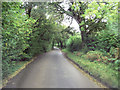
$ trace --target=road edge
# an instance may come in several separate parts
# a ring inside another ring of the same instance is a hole
[[[12,74],[6,78],[7,79],[2,80],[2,87],[0,87],[0,89],[5,87],[10,79],[11,79],[18,75],[22,70],[26,68],[26,66],[27,66],[35,60],[38,56],[36,56],[31,59],[31,60],[26,63],[21,67]]]
[[[66,53],[62,51],[61,51],[63,55],[75,68],[81,72],[83,73],[81,74],[83,74],[91,80],[96,84],[102,88],[104,88],[109,89],[107,88],[111,89],[99,80],[93,76],[89,74],[90,73],[86,71],[81,67],[80,66],[80,65],[67,56],[67,53]]]

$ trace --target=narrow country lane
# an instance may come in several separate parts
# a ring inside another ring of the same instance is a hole
[[[6,87],[7,88],[100,88],[94,82],[90,80],[86,77],[78,70],[63,56],[61,51],[59,49],[57,50],[53,50],[45,54],[38,56],[38,58],[30,64],[15,77],[11,80],[9,82]]]

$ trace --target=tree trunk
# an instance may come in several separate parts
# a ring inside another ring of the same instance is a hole
[[[56,42],[58,43],[58,48],[60,46],[59,43],[60,42]]]
[[[82,44],[82,48],[84,48],[84,46],[85,46],[87,42],[86,43],[87,36],[85,31],[81,31]]]
[[[52,50],[54,47],[54,41],[53,39],[52,46]]]
[[[60,47],[63,48],[63,43],[60,39]]]

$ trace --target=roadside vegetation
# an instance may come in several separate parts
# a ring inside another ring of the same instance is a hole
[[[45,15],[45,10],[44,10],[40,8],[45,7],[46,4],[42,3],[33,3],[34,6],[39,5],[39,8],[37,9],[33,9],[30,14],[28,9],[32,3],[28,3],[28,4],[25,3],[23,4],[19,2],[3,2],[2,5],[2,78],[4,79],[6,78],[15,71],[31,60],[31,58],[39,54],[41,54],[48,51],[52,49],[53,45],[52,44],[54,37],[54,33],[56,33],[57,28],[61,29],[62,31],[63,27],[64,26],[59,25],[53,21],[59,20],[58,19],[50,17],[49,18],[48,20],[46,16]]]
[[[89,58],[86,58],[87,55],[80,51],[70,52],[69,50],[65,49],[61,50],[65,53],[66,53],[67,57],[68,57],[80,66],[81,68],[82,69],[90,75],[94,77],[94,78],[98,80],[104,84],[109,87],[115,88],[118,87],[118,83],[119,85],[118,81],[119,77],[118,76],[118,71],[114,69],[116,68],[113,67],[114,63],[112,66],[111,63],[109,64],[108,65],[100,61],[97,61],[97,59],[93,61],[92,62],[93,58],[87,59]],[[94,57],[92,54],[91,57]],[[118,68],[118,67],[119,66],[115,67]]]
[[[66,46],[62,51],[66,53],[67,57],[68,57],[74,61],[79,64],[80,67],[91,75],[98,79],[105,84],[110,87],[114,88],[118,88],[119,82],[120,64],[120,36],[118,30],[118,26],[117,22],[118,20],[118,16],[116,15],[118,6],[116,5],[119,3],[98,3],[94,2],[87,4],[88,6],[85,9],[85,6],[83,7],[81,6],[86,4],[87,3],[84,3],[75,2],[72,6],[71,11],[73,13],[76,15],[75,19],[78,15],[79,16],[81,17],[81,15],[76,13],[78,13],[82,11],[78,9],[83,8],[84,8],[83,14],[82,15],[82,20],[79,25],[80,29],[81,30],[80,35],[77,33],[75,33],[69,37],[70,38],[66,40]],[[79,19],[77,19],[79,24],[80,17]]]
[[[2,73],[3,79],[7,78],[7,77],[26,63],[33,57],[40,54],[50,51],[54,46],[61,48],[67,55],[70,58],[80,65],[84,70],[90,72],[88,73],[92,75],[106,83],[112,87],[118,87],[118,74],[120,71],[120,36],[118,32],[118,18],[119,20],[118,13],[118,2],[94,2],[96,1],[88,2],[74,2],[67,2],[64,5],[63,2],[23,2],[25,3],[19,2],[3,2],[2,5],[2,69]],[[79,31],[76,31],[75,28],[71,27],[71,22],[72,24],[73,18],[77,22],[79,27]],[[70,23],[67,27],[61,23],[66,19]],[[67,4],[68,9],[65,8]]]

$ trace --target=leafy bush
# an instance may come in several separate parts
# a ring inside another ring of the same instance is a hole
[[[51,30],[52,30],[55,28],[51,26],[54,25],[48,20],[45,18],[41,18],[43,19],[38,21],[37,25],[34,23],[38,20],[33,19],[32,17],[28,18],[28,16],[23,13],[25,13],[25,9],[21,9],[20,7],[21,3],[3,2],[2,5],[3,6],[2,10],[2,37],[3,35],[2,42],[2,62],[3,78],[7,77],[10,73],[11,72],[10,69],[11,68],[15,65],[14,61],[27,60],[28,60],[34,56],[34,55],[42,53],[47,51],[51,49],[51,43],[50,43],[52,39],[51,40],[52,36]],[[38,27],[33,26],[35,25]]]
[[[108,30],[103,30],[99,32],[98,31],[95,35],[91,35],[87,36],[89,37],[87,40],[87,45],[90,50],[99,50],[109,52],[111,47],[118,48],[120,47],[120,43],[119,45],[120,41],[120,39],[119,39],[117,34],[114,34],[112,33]]]
[[[67,50],[64,49],[63,52],[67,53],[67,56],[74,61],[80,65],[80,67],[82,67],[85,71],[90,72],[88,73],[92,75],[97,78],[98,78],[102,81],[106,83],[112,87],[115,88],[119,87],[118,86],[118,74],[119,76],[118,72],[119,71],[117,71],[112,68],[114,64],[110,63],[113,65],[109,66],[111,65],[107,65],[103,63],[95,62],[96,61],[92,62],[89,60],[85,59],[86,55],[87,56],[86,54],[84,58],[82,57],[76,56],[76,55],[72,53]],[[89,54],[92,53],[90,54],[95,54],[102,55],[102,52],[98,51],[90,51]],[[116,68],[117,70],[117,66],[116,64]]]
[[[19,5],[21,4],[19,3],[13,3],[9,2],[11,3],[9,3],[5,2],[1,4],[3,5],[2,17],[3,15],[2,20],[2,37],[3,35],[2,42],[2,47],[3,45],[2,52],[3,50],[2,55],[2,64],[3,74],[3,78],[5,78],[10,72],[9,68],[15,65],[10,61],[15,60],[17,61],[23,58],[26,58],[23,56],[26,56],[24,52],[23,51],[29,47],[28,41],[29,39],[29,35],[31,34],[31,30],[32,24],[36,21],[31,18],[29,20],[26,15],[23,15],[24,11],[25,10],[20,9]],[[30,57],[29,55],[28,58]],[[28,25],[29,23],[29,27]]]
[[[66,45],[68,50],[72,52],[75,51],[77,51],[81,49],[81,41],[82,43],[81,38],[80,36],[71,36],[67,41]]]
[[[120,60],[119,59],[110,57],[110,55],[102,52],[100,51],[91,51],[87,52],[87,54],[82,53],[84,52],[75,52],[73,53],[77,56],[81,56],[79,57],[86,59],[87,60],[93,61],[92,62],[94,61],[95,62],[103,63],[110,66],[110,68],[114,69],[115,70],[119,70],[120,72],[120,65],[119,67],[120,63]],[[82,54],[83,55],[81,55],[81,54]]]
[[[120,60],[115,59],[113,58],[109,58],[109,60],[107,61],[112,62],[107,64],[111,67],[109,68],[113,68],[115,70],[120,71]]]
[[[120,48],[111,47],[109,53],[110,57],[118,59],[119,57],[120,51],[119,50]]]
[[[80,57],[85,54],[82,52],[76,51],[72,52],[77,56],[81,56]]]
[[[100,51],[89,51],[89,53],[88,51],[86,55],[84,55],[85,58],[90,60],[93,61],[98,60],[96,61],[101,61],[101,56],[104,54]]]

